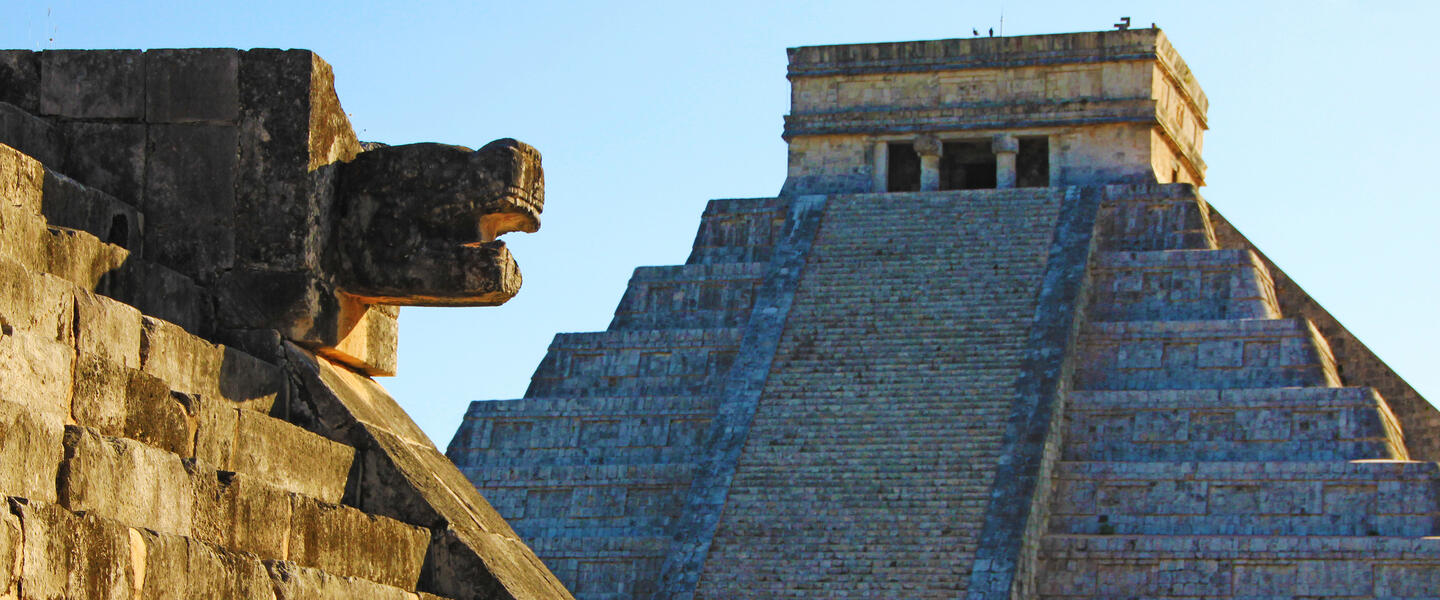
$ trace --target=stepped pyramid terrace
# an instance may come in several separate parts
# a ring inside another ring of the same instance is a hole
[[[606,331],[557,334],[523,398],[472,402],[446,453],[557,577],[581,600],[785,598],[1151,599],[1440,598],[1440,414],[1202,198],[1207,98],[1162,31],[1152,28],[1071,34],[809,47],[789,50],[788,176],[778,197],[710,201],[685,265],[638,267]]]

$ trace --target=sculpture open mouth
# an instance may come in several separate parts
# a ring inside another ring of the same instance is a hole
[[[497,239],[508,232],[537,232],[544,203],[544,181],[539,152],[530,146],[509,138],[494,141],[473,152],[464,147],[435,144],[418,144],[380,148],[363,153],[353,161],[340,166],[336,209],[339,214],[340,290],[371,304],[468,306],[501,304],[517,293],[521,282],[519,270],[505,245]]]

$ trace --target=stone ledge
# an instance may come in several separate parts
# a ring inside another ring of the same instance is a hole
[[[667,396],[649,395],[609,397],[598,396],[581,399],[559,397],[555,398],[527,398],[508,400],[472,401],[466,413],[466,419],[538,417],[557,418],[573,417],[580,418],[586,417],[665,416],[712,415],[718,406],[719,400],[716,396],[701,395]]]
[[[1139,60],[1159,60],[1163,50],[1169,49],[1169,44],[1158,29],[1135,28],[1130,30],[980,38],[960,38],[922,41],[812,46],[788,49],[789,64],[787,78],[815,76],[947,70]],[[1178,56],[1170,57],[1174,53],[1171,49],[1166,55],[1167,60],[1178,60]]]

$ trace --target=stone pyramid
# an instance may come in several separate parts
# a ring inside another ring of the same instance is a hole
[[[513,295],[519,276],[496,234],[537,227],[542,192],[538,153],[514,140],[495,142],[478,151],[430,144],[362,149],[336,99],[329,65],[306,50],[0,51],[0,502],[0,598],[25,600],[176,599],[565,599],[568,592],[370,375],[394,370],[397,304],[495,304]],[[410,202],[471,217],[471,233],[492,239],[451,240],[447,231],[406,212]],[[412,260],[396,262],[386,249],[402,245]],[[435,196],[467,192],[465,207]]]
[[[796,598],[1440,598],[1439,481],[1438,412],[1199,197],[1207,98],[1162,31],[1147,30],[815,47],[790,49],[789,178],[777,198],[711,201],[686,265],[637,268],[606,332],[557,334],[523,399],[473,402],[446,452],[551,568],[581,599]]]

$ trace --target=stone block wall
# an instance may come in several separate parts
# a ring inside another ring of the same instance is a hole
[[[935,135],[945,141],[987,141],[996,134],[1048,137],[1051,186],[1126,183],[1204,183],[1205,164],[1200,157],[1208,102],[1188,68],[1158,28],[1125,31],[810,47],[790,49],[791,111],[786,117],[785,135],[790,149],[788,176],[783,194],[886,192],[884,145],[890,142],[914,142],[919,135]]]
[[[1064,424],[1050,434],[1060,441],[1046,533],[1032,541],[1041,560],[1035,584],[1039,598],[1248,598],[1293,597],[1420,598],[1440,595],[1440,580],[1431,575],[1440,561],[1440,546],[1432,542],[1440,514],[1435,463],[1411,461],[1414,432],[1427,437],[1433,407],[1414,420],[1397,412],[1374,386],[1397,387],[1387,370],[1357,368],[1351,377],[1346,364],[1379,362],[1355,346],[1345,355],[1332,352],[1326,333],[1309,317],[1329,315],[1295,309],[1312,301],[1295,287],[1281,288],[1272,266],[1191,192],[1171,189],[1172,193],[1112,202],[1101,211],[1099,250],[1093,260],[1091,305],[1074,353],[1078,364],[1066,402]]]
[[[208,50],[0,52],[0,320],[0,597],[31,598],[570,598],[567,591],[368,373],[387,370],[381,359],[394,353],[394,308],[344,302],[340,291],[312,284],[328,274],[322,256],[336,164],[359,150],[334,94],[327,65],[308,51]],[[292,309],[279,320],[255,312],[255,293]],[[323,339],[310,336],[312,326],[357,334]],[[352,360],[347,364],[316,353],[327,348]],[[237,293],[237,276],[252,287]]]
[[[4,51],[6,76],[18,86],[11,104],[0,100],[0,139],[44,164],[44,214],[56,222],[79,228],[145,259],[145,265],[126,266],[112,276],[106,291],[203,336],[237,343],[259,329],[274,329],[332,357],[377,374],[394,373],[394,352],[386,353],[384,340],[395,339],[394,311],[347,299],[323,274],[322,259],[335,215],[335,163],[353,159],[362,150],[334,93],[330,66],[313,53],[301,50],[176,49],[143,51]]]
[[[473,402],[446,453],[578,598],[598,599],[647,598],[659,590],[661,565],[671,551],[674,526],[682,514],[725,387],[777,243],[787,225],[785,198],[712,200],[707,207],[686,265],[637,268],[608,329],[604,332],[557,334],[522,400]]]

